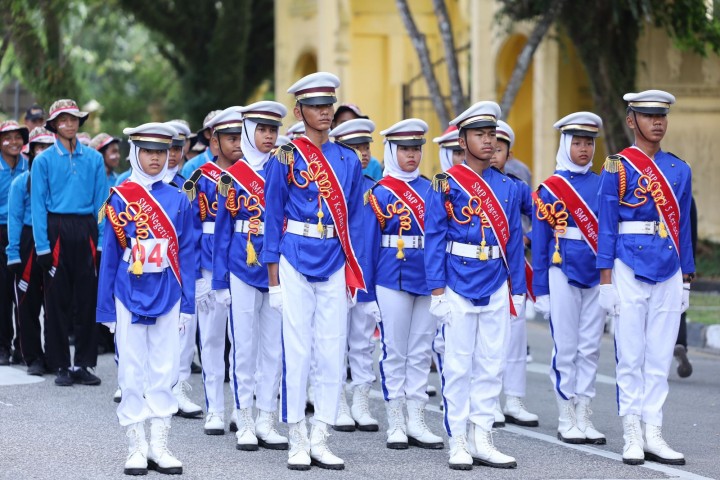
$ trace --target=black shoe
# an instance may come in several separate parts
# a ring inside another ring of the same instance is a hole
[[[693,372],[693,368],[688,358],[687,353],[687,348],[683,345],[677,344],[674,349],[674,356],[678,363],[677,369],[677,373],[680,378],[686,378],[690,376]]]
[[[9,351],[3,348],[0,348],[0,366],[6,366],[10,364],[10,356]]]
[[[74,383],[84,385],[88,385],[95,386],[101,384],[101,379],[88,371],[87,367],[80,367],[79,369],[71,371],[70,374]]]
[[[43,376],[46,370],[45,363],[39,359],[34,361],[28,366],[27,370],[27,374],[34,376]]]
[[[15,348],[10,356],[10,360],[11,364],[18,365],[24,365],[25,363],[21,353],[19,349]]]
[[[73,379],[71,378],[69,370],[65,368],[57,370],[55,381],[55,385],[60,386],[73,386]]]
[[[195,362],[193,361],[190,368],[192,374],[198,374],[202,373],[202,367]]]

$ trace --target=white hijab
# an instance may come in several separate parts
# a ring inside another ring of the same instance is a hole
[[[249,164],[254,171],[262,170],[267,161],[268,161],[272,152],[263,153],[258,149],[255,143],[255,133],[258,123],[248,119],[243,119],[243,129],[241,139],[241,146],[244,160]]]
[[[439,153],[440,159],[440,163],[442,171],[445,172],[454,165],[453,162],[453,156],[454,150],[450,148],[445,148],[441,147]]]
[[[384,140],[384,164],[385,166],[383,176],[390,176],[406,182],[410,182],[418,177],[420,174],[419,168],[420,162],[418,162],[418,168],[411,172],[406,172],[401,169],[398,162],[397,155],[398,146],[394,143]],[[420,156],[420,160],[422,160],[422,148],[421,146]]]
[[[562,133],[561,135],[559,147],[556,156],[556,170],[562,170],[569,171],[573,173],[584,174],[590,170],[592,166],[592,159],[586,166],[580,166],[571,161],[570,152],[573,136],[574,135]],[[595,147],[593,146],[592,156],[594,152]]]
[[[179,169],[179,165],[174,166],[176,167],[170,168],[168,166],[167,171],[165,176],[163,179],[164,182],[169,184],[173,180]],[[169,163],[169,158],[168,161]]]
[[[139,149],[132,141],[129,141],[130,146],[129,157],[132,169],[130,177],[130,180],[140,184],[147,188],[151,188],[152,184],[161,181],[163,181],[167,174],[168,170],[168,164],[169,150],[165,150],[166,158],[162,171],[155,175],[150,175],[144,172],[137,156]]]

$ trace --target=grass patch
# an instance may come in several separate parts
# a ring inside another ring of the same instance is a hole
[[[691,292],[690,303],[690,307],[687,312],[687,321],[705,324],[705,325],[720,324],[720,294],[710,293],[695,293]]]
[[[720,279],[720,244],[705,240],[698,240],[696,256],[695,260],[698,277],[709,279]]]

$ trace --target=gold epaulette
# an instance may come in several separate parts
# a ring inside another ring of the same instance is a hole
[[[434,191],[445,191],[448,187],[448,180],[449,176],[445,173],[438,173],[433,177],[432,184]]]
[[[102,222],[105,218],[106,212],[106,208],[114,192],[111,188],[111,191],[109,195],[103,203],[98,211],[98,224],[102,223]]]
[[[609,173],[617,173],[620,169],[622,157],[618,155],[611,155],[607,157],[603,166],[603,169]]]
[[[361,152],[356,148],[354,146],[343,143],[344,142],[335,141],[335,144],[340,145],[346,148],[352,150],[357,156],[359,161],[360,159],[361,161],[362,156]]]
[[[370,197],[372,194],[372,189],[368,189],[363,195],[364,205],[366,205],[369,203]]]
[[[220,177],[217,183],[217,189],[218,193],[225,197],[227,197],[231,186],[233,182],[231,177],[227,173],[223,173]]]
[[[182,186],[183,191],[191,202],[195,199],[197,195],[197,191],[196,184],[199,180],[202,174],[199,169],[194,171],[190,178],[184,182],[183,187]]]
[[[275,155],[279,162],[285,165],[291,165],[294,161],[294,152],[295,146],[292,142],[281,146],[277,149]]]

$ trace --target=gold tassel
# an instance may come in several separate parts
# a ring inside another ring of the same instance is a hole
[[[557,265],[562,263],[562,259],[561,255],[559,251],[559,242],[557,234],[555,239],[556,241],[555,246],[555,250],[552,257],[552,263]]]
[[[317,231],[321,233],[324,231],[324,227],[322,223],[322,219],[324,216],[324,212],[321,210],[319,210],[317,214],[318,219],[317,226]]]
[[[220,178],[217,184],[217,190],[222,196],[227,197],[230,189],[232,185],[232,180],[229,175],[223,174]]]
[[[658,227],[658,233],[660,237],[660,238],[664,239],[668,237],[668,234],[666,226],[663,221],[660,221]]]
[[[250,236],[248,236],[246,249],[247,251],[246,264],[249,266],[256,265],[260,265],[257,258],[257,254],[253,244],[251,241]]]
[[[404,241],[400,236],[397,241],[397,249],[396,258],[401,260],[405,258],[405,255],[403,250],[405,245]]]
[[[611,155],[606,158],[603,169],[609,173],[616,173],[619,171],[621,164],[621,159],[623,158],[618,155]]]
[[[445,173],[438,173],[433,177],[432,186],[435,191],[446,191],[448,184],[448,175]]]
[[[98,212],[98,224],[103,223],[101,222],[105,219],[106,213],[106,204],[103,204],[99,211]]]
[[[487,261],[488,259],[488,254],[486,250],[485,251],[486,245],[486,241],[483,239],[480,244],[480,249],[478,257],[480,261]]]
[[[143,267],[142,263],[138,258],[132,265],[131,270],[133,274],[139,276],[143,274]]]

